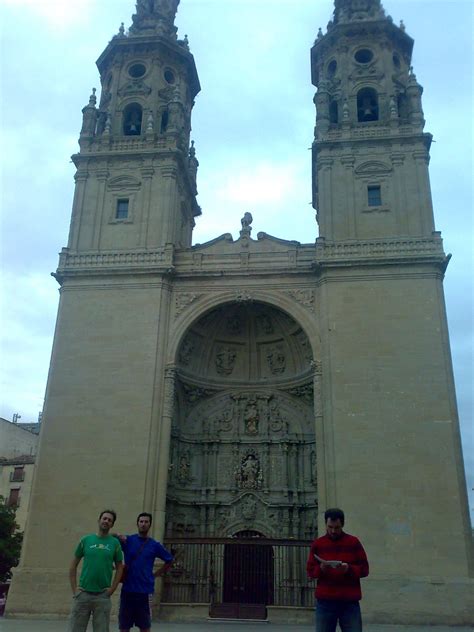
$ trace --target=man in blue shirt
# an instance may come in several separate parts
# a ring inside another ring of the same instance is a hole
[[[139,514],[137,518],[138,533],[130,536],[118,536],[121,542],[125,557],[125,577],[120,597],[119,622],[120,632],[128,632],[135,624],[141,632],[150,632],[151,624],[149,597],[154,591],[155,578],[166,572],[172,564],[173,556],[162,544],[148,536],[152,521],[152,515],[144,512]],[[157,557],[166,563],[157,571],[153,572],[154,562]]]

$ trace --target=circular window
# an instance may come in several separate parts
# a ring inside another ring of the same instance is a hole
[[[144,64],[138,63],[136,63],[131,66],[128,71],[130,76],[134,78],[138,78],[143,76],[146,72],[146,68]]]
[[[175,82],[175,75],[173,71],[169,69],[166,69],[164,73],[164,77],[167,83],[172,84],[176,83]]]
[[[373,52],[369,49],[359,49],[355,54],[355,59],[358,63],[365,64],[369,63],[373,58]]]
[[[332,60],[328,65],[327,74],[329,78],[333,78],[335,76],[337,69],[337,64],[336,60]]]
[[[393,62],[394,66],[398,69],[400,68],[401,64],[400,58],[398,54],[394,53],[393,56]]]

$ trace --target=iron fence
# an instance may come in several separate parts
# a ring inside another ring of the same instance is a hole
[[[229,538],[225,539],[203,538],[174,538],[165,540],[166,547],[174,552],[175,560],[172,568],[165,578],[162,599],[162,603],[238,603],[304,607],[312,607],[314,586],[309,581],[306,574],[306,562],[311,541]]]

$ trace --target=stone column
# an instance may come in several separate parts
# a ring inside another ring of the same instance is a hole
[[[88,178],[88,171],[82,167],[80,167],[74,177],[76,183],[73,202],[72,211],[71,225],[68,243],[68,248],[72,250],[77,250],[80,234],[80,227],[83,210],[86,185]]]
[[[157,457],[158,461],[155,495],[155,534],[158,539],[163,537],[165,526],[166,498],[167,491],[169,459],[171,432],[171,427],[173,415],[174,405],[176,370],[174,366],[169,366],[165,368],[164,387],[164,398],[159,439],[159,445]]]
[[[318,179],[319,188],[319,193],[318,214],[319,220],[320,236],[330,239],[334,239],[332,202],[332,191],[331,182],[333,159],[325,157],[318,157],[317,162],[317,168],[320,173],[315,175]]]
[[[407,212],[408,206],[406,196],[406,187],[404,184],[403,172],[402,171],[406,155],[399,151],[397,151],[392,153],[391,158],[393,169],[393,193],[391,196],[390,202],[396,215],[397,230],[400,235],[405,235],[409,234],[409,227],[407,219]]]
[[[430,158],[428,152],[424,149],[412,152],[415,165],[417,182],[417,189],[419,198],[420,218],[420,227],[423,234],[431,236],[435,228],[434,224],[431,191],[429,180],[429,174],[428,167]]]
[[[98,190],[96,198],[97,200],[97,211],[94,217],[94,225],[92,243],[92,249],[95,250],[99,249],[105,209],[106,191],[106,185],[109,174],[108,168],[105,166],[98,168],[95,174],[98,184]]]
[[[141,173],[143,180],[143,185],[142,202],[141,206],[142,210],[142,216],[136,219],[140,222],[139,245],[140,248],[145,248],[147,241],[147,230],[149,225],[150,217],[151,195],[151,191],[152,181],[155,171],[152,167],[148,166],[142,169]]]

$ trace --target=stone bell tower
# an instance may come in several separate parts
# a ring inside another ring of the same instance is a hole
[[[157,485],[168,465],[157,457],[157,445],[166,445],[161,424],[171,397],[164,395],[167,376],[162,348],[168,333],[174,250],[190,248],[195,217],[201,213],[196,200],[196,176],[198,164],[190,139],[192,106],[201,86],[187,39],[178,39],[174,22],[179,0],[139,0],[129,32],[122,25],[97,61],[101,86],[99,98],[94,90],[84,109],[79,141],[80,151],[73,156],[76,183],[68,245],[62,251],[56,277],[62,288],[45,403],[41,455],[36,472],[36,490],[31,497],[29,526],[24,540],[22,564],[17,570],[9,601],[9,612],[68,613],[67,567],[74,541],[95,528],[98,512],[107,506],[116,509],[123,529],[133,530],[133,516],[145,507],[153,508],[157,532],[164,523],[165,489]],[[43,594],[41,605],[34,605],[38,588]]]
[[[371,577],[367,581],[365,606],[374,621],[383,621],[383,613],[392,612],[391,621],[473,622],[467,613],[472,606],[472,542],[446,320],[442,282],[449,258],[444,255],[440,233],[435,232],[428,169],[431,134],[424,132],[422,92],[411,65],[413,39],[386,14],[379,0],[335,0],[334,14],[324,35],[320,28],[311,53],[312,82],[317,88],[315,99],[317,115],[313,148],[313,201],[321,234],[316,243],[320,290],[323,378],[325,385],[323,424],[327,431],[325,482],[329,503],[344,507],[352,517],[351,528],[364,534],[372,565]],[[439,585],[452,607],[447,618],[437,605]]]
[[[320,30],[311,55],[313,83],[318,89],[315,99],[317,118],[314,148],[313,199],[318,215],[320,234],[325,240],[334,241],[403,237],[436,240],[428,174],[429,152],[432,136],[423,132],[424,122],[421,97],[422,91],[411,66],[413,39],[406,34],[404,25],[395,26],[376,0],[348,1],[338,0],[335,5],[334,16],[325,37]]]
[[[80,135],[80,152],[73,157],[77,169],[75,198],[68,247],[63,254],[61,265],[68,267],[71,258],[94,252],[127,251],[129,256],[154,248],[190,247],[195,216],[201,213],[196,201],[196,182],[197,162],[194,148],[190,145],[191,113],[195,97],[201,88],[187,40],[177,40],[174,18],[180,0],[163,1],[139,2],[130,32],[126,36],[123,25],[97,61],[101,84],[101,94],[98,107],[95,89],[83,111],[83,123]]]

